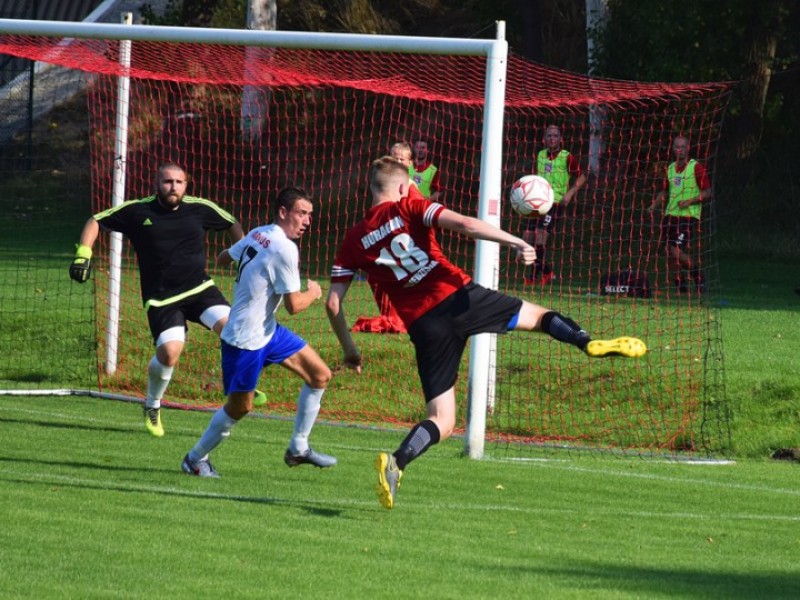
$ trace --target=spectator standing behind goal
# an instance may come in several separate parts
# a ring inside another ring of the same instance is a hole
[[[347,232],[334,262],[326,307],[331,324],[343,350],[345,366],[361,372],[362,357],[349,332],[344,309],[344,300],[357,270],[365,271],[389,297],[406,325],[415,348],[417,367],[425,397],[427,418],[414,426],[393,454],[380,453],[376,462],[379,501],[387,510],[393,507],[403,470],[431,446],[450,437],[456,424],[455,386],[460,362],[469,337],[479,333],[505,333],[512,330],[541,331],[559,341],[573,345],[592,357],[620,356],[637,357],[646,353],[646,344],[635,338],[625,337],[612,340],[594,340],[573,320],[556,312],[475,284],[465,272],[448,261],[434,234],[438,227],[473,238],[493,241],[514,249],[519,260],[529,265],[535,258],[535,249],[523,240],[478,219],[461,215],[438,203],[407,196],[409,187],[406,168],[387,155],[375,161],[370,170],[371,207],[364,218]]]
[[[437,166],[432,163],[429,154],[429,146],[427,140],[421,139],[414,142],[413,149],[413,163],[409,170],[410,175],[412,180],[419,190],[422,196],[432,201],[437,201],[440,193],[440,172]]]
[[[567,208],[577,193],[587,181],[586,175],[582,173],[578,159],[571,153],[562,147],[562,137],[560,129],[554,125],[549,125],[545,131],[545,147],[537,155],[535,173],[550,181],[554,194],[554,205],[545,216],[526,220],[523,240],[535,246],[537,258],[525,280],[525,284],[535,284],[546,285],[554,278],[552,267],[546,261],[546,248],[549,236],[553,229],[554,224],[565,217]]]
[[[655,211],[663,207],[665,198],[668,199],[664,210],[661,231],[661,238],[666,245],[668,274],[674,277],[674,284],[678,293],[686,293],[690,291],[689,282],[693,284],[697,293],[703,293],[705,284],[700,265],[693,260],[692,253],[697,251],[699,241],[702,205],[711,195],[711,185],[706,169],[700,162],[689,158],[689,141],[684,135],[678,135],[673,140],[672,149],[675,160],[668,166],[662,187],[649,207],[650,214],[655,218]]]
[[[413,153],[411,145],[408,142],[402,141],[393,144],[390,149],[390,156],[405,166],[409,171],[409,176],[411,179],[411,172],[413,168]],[[412,179],[411,183],[416,186]]]
[[[335,466],[336,458],[315,451],[310,447],[308,439],[320,409],[321,399],[331,378],[331,370],[308,343],[289,329],[276,322],[275,314],[283,301],[289,314],[301,313],[323,295],[318,282],[308,280],[307,290],[302,291],[299,270],[299,252],[295,241],[301,237],[310,225],[313,207],[309,194],[297,188],[288,187],[279,192],[273,205],[274,223],[254,229],[229,249],[222,252],[217,259],[220,265],[238,264],[231,315],[221,334],[221,359],[224,390],[227,396],[227,403],[216,411],[204,433],[182,462],[182,470],[189,474],[205,477],[219,477],[207,455],[228,436],[235,425],[252,410],[255,388],[262,369],[271,364],[281,365],[299,376],[304,382],[298,397],[294,430],[283,460],[290,468],[306,463],[322,468]]]
[[[136,254],[139,267],[142,298],[156,350],[148,365],[148,380],[144,411],[146,429],[155,437],[163,437],[164,431],[160,411],[162,399],[184,347],[188,321],[198,323],[219,334],[228,319],[230,306],[206,271],[206,231],[226,231],[234,242],[243,236],[242,227],[234,217],[210,200],[184,195],[189,182],[185,169],[170,161],[157,168],[156,194],[137,200],[131,200],[96,214],[88,219],[82,231],[76,254],[69,270],[70,278],[81,283],[88,281],[91,270],[92,249],[101,229],[123,233],[130,241]]]

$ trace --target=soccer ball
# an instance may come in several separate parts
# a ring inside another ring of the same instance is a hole
[[[554,200],[554,194],[551,185],[545,178],[535,175],[526,175],[517,180],[511,187],[510,202],[512,207],[519,215],[536,217],[545,215],[552,207]]]

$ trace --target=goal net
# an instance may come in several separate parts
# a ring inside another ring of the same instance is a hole
[[[182,163],[191,178],[188,194],[212,199],[239,219],[246,230],[269,220],[269,201],[283,185],[306,187],[316,200],[312,229],[300,240],[302,276],[326,283],[339,241],[369,205],[368,164],[398,141],[426,140],[440,175],[440,202],[460,212],[477,215],[483,142],[486,57],[385,52],[246,47],[196,43],[133,42],[129,71],[120,67],[120,42],[32,36],[2,35],[0,53],[45,64],[52,79],[80,83],[81,92],[59,98],[60,83],[37,78],[30,94],[9,88],[2,95],[3,115],[32,99],[31,108],[46,107],[24,128],[0,140],[3,218],[0,300],[2,310],[0,386],[6,390],[96,390],[113,397],[141,399],[153,345],[139,293],[136,260],[127,241],[123,246],[116,359],[108,369],[109,278],[109,235],[102,233],[95,250],[93,278],[86,286],[71,282],[66,273],[83,221],[110,206],[116,169],[125,168],[125,200],[151,195],[157,165],[167,160]],[[557,448],[600,449],[642,454],[725,454],[729,440],[713,244],[714,202],[707,203],[693,251],[705,277],[705,293],[678,294],[667,269],[659,225],[646,210],[664,179],[673,137],[683,133],[713,181],[719,133],[729,91],[725,84],[650,84],[594,79],[550,69],[509,55],[503,129],[501,226],[520,236],[525,222],[510,211],[505,196],[515,178],[532,171],[547,126],[554,123],[590,178],[550,235],[546,254],[555,276],[547,285],[525,285],[526,271],[502,248],[496,274],[498,289],[570,315],[597,339],[629,334],[644,339],[650,350],[644,359],[592,361],[574,348],[537,334],[497,336],[489,356],[496,374],[488,392],[486,437],[492,451],[526,455]],[[411,342],[403,333],[356,333],[366,364],[361,377],[339,369],[342,355],[320,302],[297,317],[280,311],[279,320],[309,341],[336,371],[319,418],[334,422],[404,427],[425,417]],[[191,323],[185,349],[164,400],[168,406],[207,407],[223,403],[217,337]],[[273,367],[261,376],[269,415],[293,415],[298,383],[288,372]],[[633,271],[650,283],[650,297],[636,297],[603,288],[606,275]],[[349,295],[348,318],[380,316],[367,281],[356,281]],[[125,156],[116,155],[119,76],[131,76]],[[447,254],[470,273],[474,271],[474,242],[440,233]],[[225,247],[225,236],[210,234],[208,254],[210,273],[227,298],[232,296],[232,272],[214,267],[214,257]],[[468,364],[465,359],[457,387],[461,429],[466,428]]]

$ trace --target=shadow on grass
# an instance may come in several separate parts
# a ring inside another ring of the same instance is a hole
[[[345,510],[327,506],[321,501],[317,503],[313,501],[270,497],[249,496],[199,490],[186,490],[152,485],[122,484],[110,484],[106,482],[78,481],[56,476],[42,479],[11,477],[0,477],[0,480],[13,484],[26,485],[45,485],[82,490],[94,490],[131,493],[161,494],[165,496],[206,500],[225,501],[297,508],[311,515],[327,518],[341,518]],[[0,463],[6,462],[25,463],[52,466],[64,466],[119,471],[144,471],[151,473],[158,470],[150,468],[145,469],[141,468],[123,467],[64,461],[43,461],[0,457]],[[347,509],[373,513],[377,510],[354,505]],[[189,480],[189,475],[180,474],[181,479]],[[175,473],[174,470],[160,469],[161,472]]]
[[[775,572],[758,574],[719,570],[715,572],[675,567],[660,568],[629,566],[623,567],[613,563],[585,563],[579,566],[535,569],[540,574],[555,580],[563,579],[570,589],[584,590],[587,599],[597,594],[605,597],[608,592],[634,595],[645,598],[659,596],[706,598],[724,598],[728,600],[749,600],[753,598],[768,598],[772,600],[797,599],[800,588],[800,575]],[[523,565],[509,567],[510,571],[523,570],[531,568]],[[474,569],[487,569],[485,564],[475,563]],[[491,565],[491,574],[497,576],[497,565]]]
[[[80,462],[65,460],[61,461],[57,460],[47,460],[0,456],[0,464],[7,463],[28,464],[34,466],[40,465],[51,467],[65,467],[83,469],[90,469],[114,472],[133,472],[152,473],[156,472],[165,473],[175,473],[174,469],[155,468],[151,466],[144,467],[124,466],[115,465],[100,463]]]
[[[0,419],[0,424],[16,424],[28,426],[33,426],[56,429],[92,431],[119,433],[131,433],[139,430],[139,428],[117,426],[84,424],[28,419],[15,419],[4,417]]]
[[[115,426],[111,425],[101,424],[66,423],[62,422],[30,419],[15,419],[4,417],[0,419],[0,425],[10,424],[47,428],[91,432],[101,432],[131,434],[137,435],[142,434],[155,441],[156,439],[145,433],[145,429],[144,425]],[[184,438],[194,440],[197,438],[201,429],[195,432],[176,430],[169,430],[169,434],[171,438]]]
[[[751,259],[734,259],[730,258],[721,260],[720,265],[721,291],[721,305],[726,308],[761,310],[768,309],[772,310],[781,309],[800,311],[800,298],[794,290],[800,286],[800,265],[770,262]]]

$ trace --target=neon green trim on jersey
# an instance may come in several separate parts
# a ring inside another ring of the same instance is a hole
[[[203,204],[211,208],[223,218],[232,224],[236,224],[236,219],[229,213],[210,200],[189,196],[184,196],[181,202]],[[129,200],[121,204],[107,209],[93,215],[93,218],[98,221],[120,210],[126,206],[135,203],[149,203],[155,201],[157,196],[153,195],[148,197],[139,199]]]
[[[144,306],[146,310],[152,307],[160,307],[175,303],[193,295],[197,294],[215,285],[214,280],[210,279],[209,280],[192,289],[172,297],[160,300],[154,299],[147,300]]]
[[[221,216],[233,224],[237,221],[231,214],[220,207],[215,203],[207,199],[190,196],[184,196],[181,202],[203,204],[214,210]]]
[[[156,200],[155,195],[147,198],[135,199],[126,201],[116,206],[111,207],[103,211],[97,213],[92,217],[97,221],[98,221],[120,210],[124,207],[136,203],[148,203]]]

